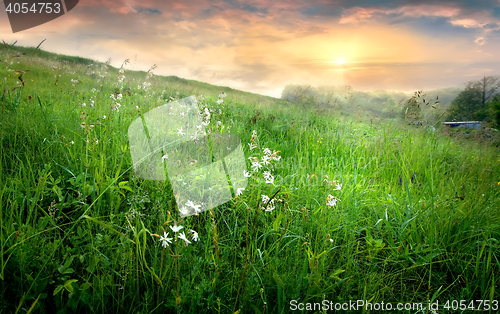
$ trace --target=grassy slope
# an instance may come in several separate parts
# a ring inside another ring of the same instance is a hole
[[[173,77],[151,77],[152,90],[137,89],[147,73],[126,71],[123,89],[116,86],[118,70],[86,59],[51,54],[31,48],[0,47],[0,78],[4,79],[0,126],[0,150],[1,284],[0,311],[29,310],[32,305],[40,313],[53,313],[54,308],[103,313],[117,312],[157,313],[177,309],[182,312],[230,312],[241,308],[243,312],[289,312],[291,299],[306,302],[365,300],[376,302],[419,302],[457,300],[499,299],[499,253],[500,163],[498,151],[472,143],[460,144],[434,133],[391,125],[372,125],[340,118],[335,112],[314,113],[281,100]],[[162,234],[178,215],[169,183],[140,180],[133,174],[126,130],[132,121],[142,113],[178,97],[203,94],[203,106],[213,109],[211,128],[217,133],[217,120],[243,140],[245,156],[261,157],[263,148],[279,151],[282,158],[274,168],[275,186],[258,181],[255,173],[241,196],[215,209],[183,220],[184,229],[194,229],[200,233],[200,241],[186,247],[179,242],[164,250],[155,234]],[[277,206],[273,212],[260,211],[261,195],[276,194]],[[118,90],[124,94],[119,112],[111,110],[110,94]],[[14,70],[30,70],[22,75],[26,85],[11,91],[19,82]],[[341,199],[335,207],[325,206],[329,194]],[[258,149],[250,150],[248,144],[256,129]],[[325,178],[343,183],[341,191],[335,191]],[[215,102],[221,89],[228,94],[222,105]],[[91,97],[96,105],[89,107]]]

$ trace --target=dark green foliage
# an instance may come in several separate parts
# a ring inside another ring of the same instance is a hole
[[[482,80],[469,82],[466,87],[452,102],[448,111],[447,120],[450,121],[483,121],[488,119],[489,115],[489,102],[494,96],[500,92],[499,86],[498,77],[488,76],[490,77],[484,77]]]
[[[481,109],[482,101],[482,97],[481,90],[476,86],[469,84],[452,102],[449,109],[447,117],[447,121],[476,121],[476,112]]]
[[[490,112],[489,112],[492,122],[496,124],[496,127],[500,127],[500,96],[496,96],[494,99],[489,102],[489,106]]]
[[[404,107],[403,108],[403,117],[407,123],[413,123],[418,122],[422,120],[422,110],[421,105],[415,100],[411,100],[413,101],[408,101]]]

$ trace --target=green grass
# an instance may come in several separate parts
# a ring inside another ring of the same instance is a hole
[[[152,84],[149,90],[137,89],[145,80],[146,72],[126,71],[123,86],[117,85],[118,69],[87,59],[57,55],[30,48],[2,46],[0,50],[2,87],[0,115],[0,280],[1,284],[0,309],[1,313],[126,313],[214,313],[290,313],[292,300],[308,302],[363,300],[373,302],[440,302],[441,307],[447,300],[499,300],[500,253],[500,157],[497,149],[473,142],[460,142],[443,135],[391,122],[375,125],[335,111],[315,111],[280,100],[179,78],[154,76],[146,80]],[[238,135],[243,141],[245,156],[262,158],[265,147],[279,152],[282,160],[274,162],[274,185],[262,182],[262,172],[253,175],[242,195],[209,211],[183,219],[184,230],[197,230],[200,240],[185,246],[169,228],[180,217],[169,181],[144,181],[134,174],[127,137],[128,125],[141,114],[166,102],[192,95],[204,97],[201,108],[213,109],[209,128],[219,133],[218,120],[226,127],[221,132]],[[112,111],[111,93],[122,92],[120,111]],[[262,194],[274,198],[275,210],[263,211]],[[164,250],[157,236],[167,231],[174,242]],[[329,194],[341,200],[333,208],[325,205]],[[220,90],[228,94],[221,105],[216,103]],[[257,149],[248,148],[255,129]],[[342,190],[334,190],[333,179],[342,184]],[[20,87],[19,71],[26,71]]]

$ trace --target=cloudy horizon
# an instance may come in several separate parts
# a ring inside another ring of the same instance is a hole
[[[471,1],[330,1],[326,0],[298,1],[229,0],[223,1],[192,0],[188,1],[169,1],[137,0],[105,1],[80,1],[75,8],[62,17],[34,28],[13,34],[6,13],[2,10],[0,22],[0,38],[10,43],[16,41],[23,46],[36,46],[45,38],[42,49],[52,52],[89,58],[103,62],[111,57],[113,66],[119,67],[123,60],[130,59],[133,65],[127,69],[147,71],[153,63],[159,66],[154,72],[159,75],[172,75],[275,97],[279,97],[287,84],[309,84],[314,86],[350,84],[356,90],[387,90],[409,92],[417,90],[427,90],[459,85],[485,76],[500,74],[500,63],[495,53],[500,50],[500,0],[490,0],[479,3]]]

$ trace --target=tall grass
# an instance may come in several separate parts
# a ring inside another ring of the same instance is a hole
[[[484,145],[459,143],[438,133],[392,124],[375,125],[342,117],[338,111],[317,113],[280,100],[176,78],[153,76],[146,79],[146,72],[125,71],[123,86],[117,85],[118,69],[100,63],[9,46],[0,48],[0,76],[7,91],[2,95],[3,112],[0,121],[0,279],[1,283],[0,312],[23,313],[88,312],[103,313],[226,312],[285,313],[291,311],[291,301],[308,302],[363,300],[374,302],[430,302],[452,300],[499,300],[499,259],[500,157],[497,150]],[[261,158],[266,147],[282,156],[273,168],[274,184],[263,183],[262,174],[254,173],[243,193],[229,202],[197,216],[191,216],[178,223],[199,233],[200,241],[185,245],[181,240],[164,249],[156,235],[163,235],[180,218],[169,182],[140,180],[134,173],[128,146],[127,128],[139,113],[194,93],[212,113],[211,131],[235,133],[242,139],[246,156]],[[113,110],[111,95],[122,94],[119,110]],[[334,207],[326,205],[329,195],[340,199]],[[221,90],[228,94],[223,103],[216,103]],[[24,86],[20,86],[19,71],[24,71]],[[271,211],[261,210],[272,202],[276,207]],[[137,88],[144,82],[152,83],[150,88]],[[265,203],[262,194],[275,200]],[[251,142],[254,129],[258,138]],[[252,151],[247,143],[258,145]]]

